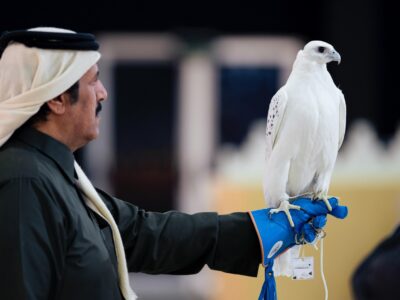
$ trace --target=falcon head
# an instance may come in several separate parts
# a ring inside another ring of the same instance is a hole
[[[311,60],[316,62],[320,64],[324,64],[328,63],[332,61],[337,61],[339,65],[341,60],[341,56],[340,55],[333,47],[333,46],[327,43],[322,41],[314,40],[306,44],[303,50],[303,54]]]

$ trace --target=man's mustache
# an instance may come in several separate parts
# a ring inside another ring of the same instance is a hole
[[[99,102],[96,108],[96,116],[98,116],[98,115],[102,109],[102,104]]]

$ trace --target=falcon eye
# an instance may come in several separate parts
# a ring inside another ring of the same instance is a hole
[[[325,49],[325,47],[320,46],[319,48],[318,46],[318,51],[319,53],[323,53]]]

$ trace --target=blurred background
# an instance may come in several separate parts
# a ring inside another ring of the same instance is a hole
[[[398,17],[394,16],[394,5],[381,1],[295,1],[281,0],[257,2],[247,1],[191,2],[176,4],[170,2],[130,1],[97,2],[89,1],[57,3],[53,1],[9,2],[3,6],[0,21],[0,31],[43,26],[53,26],[94,33],[100,41],[102,57],[100,64],[101,79],[109,92],[109,100],[102,110],[101,137],[76,154],[97,186],[116,196],[146,209],[155,211],[178,210],[187,212],[216,211],[223,213],[256,209],[264,206],[261,183],[263,170],[264,134],[268,105],[272,96],[288,77],[296,54],[309,40],[318,39],[331,43],[342,56],[342,64],[327,66],[335,82],[345,95],[347,104],[347,134],[336,165],[330,192],[340,197],[351,211],[345,222],[332,221],[328,224],[324,260],[331,299],[351,299],[350,278],[355,267],[375,245],[393,230],[399,219],[400,197],[400,131],[397,76],[399,51],[395,40],[398,35]],[[261,270],[257,279],[212,272],[206,268],[199,275],[179,276],[132,274],[132,285],[142,299],[256,299],[263,280]],[[323,299],[323,288],[320,276],[316,271],[315,280],[294,282],[290,279],[278,279],[278,296],[282,299]],[[306,247],[305,254],[314,256],[318,268],[319,252]]]

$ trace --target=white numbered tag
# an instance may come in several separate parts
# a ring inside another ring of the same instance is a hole
[[[302,257],[298,258],[294,258],[292,259],[293,271],[292,279],[295,280],[306,280],[313,279],[314,277],[314,257]]]

